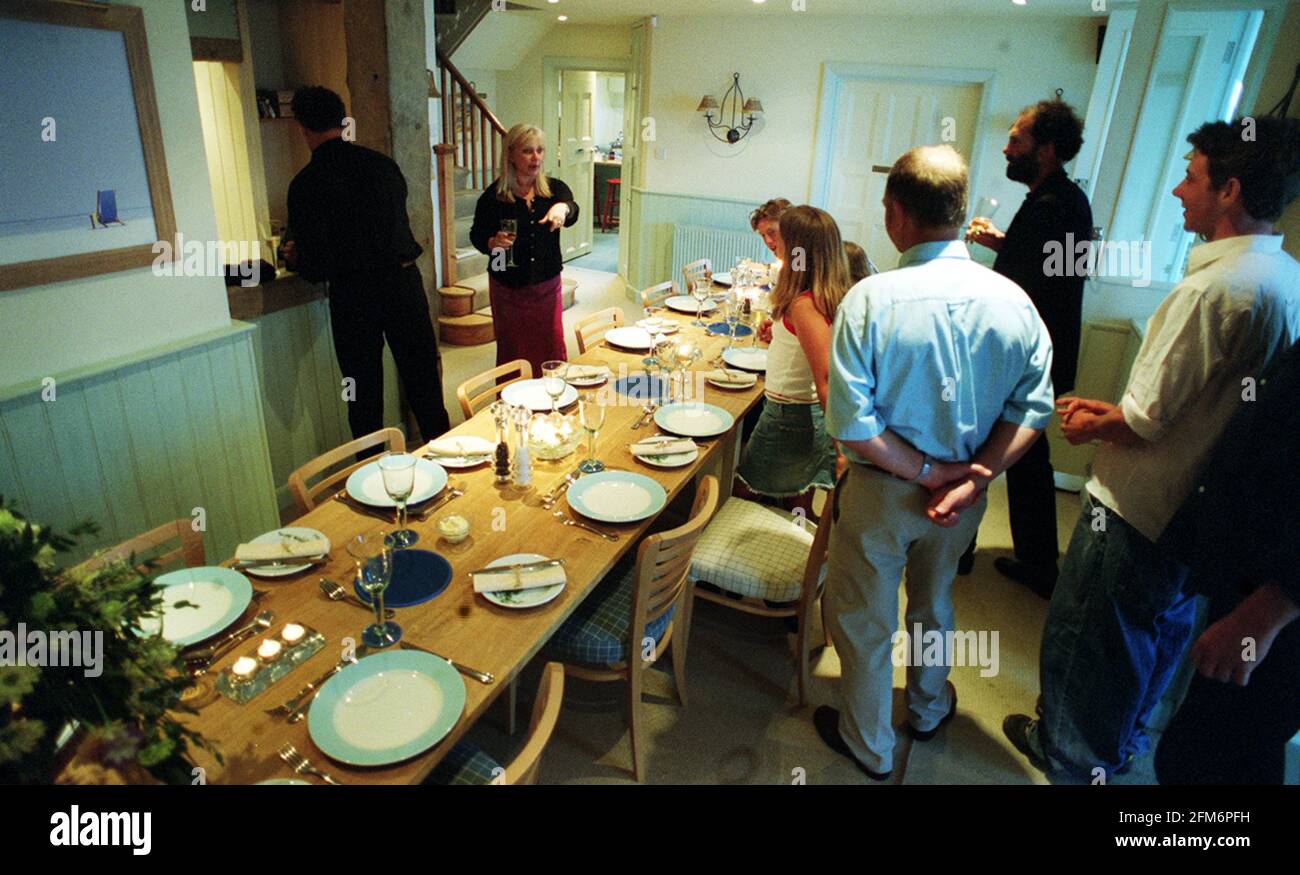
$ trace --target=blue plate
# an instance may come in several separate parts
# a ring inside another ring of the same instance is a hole
[[[730,336],[729,328],[727,322],[715,322],[707,326],[708,333],[713,335]],[[745,337],[753,334],[753,329],[746,325],[737,323],[735,330],[735,337]]]
[[[397,608],[414,606],[433,599],[446,589],[452,577],[452,567],[445,558],[434,552],[421,549],[403,549],[394,551],[392,579],[384,594],[385,607]],[[361,600],[371,603],[370,595],[354,579],[354,589]]]
[[[386,493],[377,460],[360,467],[349,476],[346,482],[347,494],[356,500],[373,507],[392,508],[397,505]],[[417,457],[414,488],[408,499],[408,506],[413,506],[427,500],[437,494],[446,486],[448,478],[444,468],[432,461]]]
[[[307,721],[310,738],[325,755],[345,764],[365,766],[385,765],[400,762],[431,748],[447,735],[462,715],[466,699],[465,685],[458,672],[445,660],[423,651],[395,650],[368,655],[329,678],[312,703]]]
[[[658,482],[642,474],[620,471],[605,471],[584,476],[574,482],[564,494],[570,507],[582,515],[595,520],[612,523],[624,523],[640,521],[657,515],[667,503],[666,492]]]
[[[154,584],[162,590],[162,618],[146,620],[140,624],[141,630],[151,635],[161,631],[163,639],[178,646],[188,646],[210,637],[232,625],[245,611],[252,599],[253,589],[248,579],[237,571],[222,567],[197,567],[181,569],[154,578]],[[190,603],[188,607],[177,606],[178,602]]]
[[[617,392],[636,402],[646,402],[651,400],[662,401],[667,387],[659,377],[645,373],[638,373],[616,381],[613,386]]]

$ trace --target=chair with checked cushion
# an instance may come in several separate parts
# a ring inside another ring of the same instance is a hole
[[[833,493],[828,497],[821,525],[798,519],[789,511],[730,496],[703,533],[692,560],[690,576],[698,584],[708,582],[724,592],[718,593],[696,586],[696,597],[753,615],[797,618],[796,660],[800,706],[806,703],[810,660],[809,619],[821,587],[831,524],[827,516],[833,501]]]
[[[541,754],[547,744],[556,724],[563,696],[564,667],[556,662],[546,664],[531,717],[529,738],[509,766],[502,767],[490,756],[472,744],[465,742],[458,743],[426,779],[426,783],[448,785],[476,785],[493,784],[526,785],[535,784]]]
[[[548,657],[563,661],[565,673],[585,680],[598,681],[627,680],[630,737],[634,777],[639,783],[644,777],[644,757],[641,751],[643,673],[671,641],[675,686],[682,706],[686,705],[685,667],[694,589],[687,584],[693,550],[718,505],[718,480],[710,475],[700,480],[689,519],[681,526],[646,537],[639,546],[634,564],[617,565],[562,625],[548,643]]]

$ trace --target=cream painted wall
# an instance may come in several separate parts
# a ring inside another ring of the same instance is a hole
[[[545,127],[543,119],[543,58],[625,59],[630,57],[631,28],[622,26],[592,26],[570,27],[556,24],[513,68],[499,70],[496,77],[497,95],[492,102],[502,123],[508,128],[518,123],[525,122]],[[547,130],[552,143],[554,132]],[[490,18],[481,28],[492,22]]]
[[[799,202],[809,199],[823,62],[994,69],[996,73],[985,140],[976,147],[982,171],[978,195],[993,194],[1004,203],[996,219],[1006,224],[1023,198],[1026,188],[1006,180],[1001,152],[1008,129],[1020,108],[1063,88],[1066,101],[1085,111],[1095,73],[1096,19],[1029,17],[1010,26],[1009,16],[967,20],[862,15],[808,17],[795,27],[754,19],[661,16],[654,34],[650,102],[656,137],[646,161],[646,189],[748,199],[758,202],[777,195]],[[739,71],[745,95],[762,99],[766,118],[736,147],[714,140],[695,111],[703,93],[721,100],[734,71]],[[655,150],[667,149],[666,158],[657,158]]]
[[[230,320],[224,283],[220,276],[185,278],[154,277],[149,269],[139,269],[0,293],[0,327],[6,340],[0,346],[0,388],[87,367],[227,326]],[[184,6],[171,0],[132,0],[132,4],[143,8],[157,103],[178,230],[188,239],[209,240],[216,237],[216,225],[203,148]]]

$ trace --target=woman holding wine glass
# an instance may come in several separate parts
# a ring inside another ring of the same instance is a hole
[[[567,184],[544,173],[544,133],[534,125],[516,124],[506,135],[498,178],[489,184],[477,202],[470,238],[475,248],[489,256],[489,292],[497,349],[497,365],[521,358],[529,361],[535,374],[540,373],[543,361],[567,359],[562,320],[560,229],[576,223],[579,209]]]

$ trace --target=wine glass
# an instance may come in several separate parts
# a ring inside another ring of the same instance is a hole
[[[511,244],[507,250],[508,257],[506,267],[511,268],[518,266],[513,258],[513,243],[517,233],[518,227],[518,223],[516,219],[501,219],[499,231],[509,234],[512,238]]]
[[[736,296],[732,295],[723,301],[724,315],[728,330],[728,342],[727,349],[733,348],[735,343],[735,333],[744,306]]]
[[[666,339],[655,346],[655,356],[660,375],[661,388],[658,394],[660,400],[670,405],[673,401],[671,375],[676,366],[677,358],[677,345],[673,340]],[[664,383],[667,387],[666,396],[663,388]]]
[[[703,321],[703,309],[705,302],[710,298],[710,292],[709,285],[699,278],[691,281],[690,293],[692,298],[697,302],[697,311],[696,318],[691,324],[697,327],[704,327],[708,324]]]
[[[679,397],[683,402],[689,400],[685,387],[685,374],[692,364],[702,358],[703,352],[699,344],[691,340],[685,339],[680,343],[674,345],[673,354],[673,369],[679,376],[681,387]]]
[[[413,490],[416,466],[416,457],[407,453],[389,452],[379,458],[378,463],[386,493],[397,505],[397,529],[388,535],[388,544],[396,549],[402,549],[410,546],[419,540],[418,533],[407,527],[407,502]]]
[[[382,648],[397,643],[402,637],[402,628],[393,621],[385,621],[383,596],[392,579],[394,552],[383,532],[373,532],[356,536],[347,543],[347,549],[357,566],[357,578],[359,585],[370,597],[375,609],[376,622],[366,627],[362,633],[362,642],[371,647]]]
[[[552,404],[552,413],[556,413],[558,400],[563,395],[566,388],[566,377],[568,365],[566,361],[553,360],[542,363],[543,381],[543,388],[550,397]]]
[[[579,400],[579,419],[584,430],[589,436],[589,458],[583,461],[579,466],[580,471],[587,474],[599,472],[605,470],[605,465],[595,457],[597,435],[604,423],[606,415],[606,409],[602,396],[598,392],[591,398]]]

